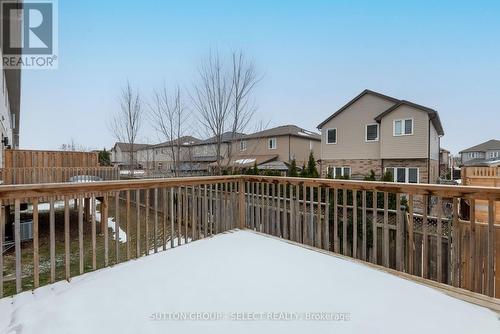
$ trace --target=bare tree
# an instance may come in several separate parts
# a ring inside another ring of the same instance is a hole
[[[138,134],[141,127],[143,111],[141,107],[141,101],[139,93],[133,89],[128,81],[124,89],[123,87],[120,97],[120,109],[112,116],[109,127],[117,141],[126,143],[128,144],[130,172],[132,173],[135,166],[134,156],[135,146]]]
[[[182,160],[181,151],[184,145],[181,139],[185,132],[188,122],[188,114],[182,100],[180,87],[177,87],[172,95],[169,95],[164,84],[162,91],[154,91],[153,102],[150,106],[150,113],[152,124],[158,133],[167,141],[172,161],[173,171],[175,176],[179,176],[180,164]]]
[[[251,120],[256,110],[252,102],[251,95],[259,80],[256,73],[255,67],[252,61],[248,61],[242,52],[233,52],[232,57],[232,62],[229,69],[224,65],[218,52],[211,52],[207,60],[203,63],[199,70],[200,80],[195,86],[192,98],[194,109],[198,112],[201,124],[207,134],[214,138],[215,152],[217,160],[217,167],[216,171],[219,175],[222,171],[222,154],[226,155],[228,165],[232,156],[232,147],[236,133],[244,132]],[[222,152],[225,139],[229,141],[226,152]],[[225,132],[230,132],[230,138],[222,138]]]
[[[74,139],[75,138],[69,138],[71,139],[67,142],[69,143],[65,143],[60,146],[60,150],[65,151],[83,151],[81,152],[88,151],[88,149],[84,146],[82,145],[77,143]]]

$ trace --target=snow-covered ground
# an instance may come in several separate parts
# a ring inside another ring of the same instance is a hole
[[[113,233],[112,234],[113,241],[114,240],[116,240],[115,218],[113,217],[108,217],[108,223],[107,221],[108,228],[111,228]],[[118,235],[119,237],[119,241],[124,244],[127,240],[127,235],[125,231],[123,231],[120,225]],[[100,212],[96,212],[95,217],[96,222],[100,223],[101,219],[101,214]]]
[[[70,283],[62,282],[0,301],[0,332],[5,333],[265,333],[441,333],[500,333],[500,317],[492,311],[455,299],[430,288],[348,261],[245,231],[216,236],[75,278]]]

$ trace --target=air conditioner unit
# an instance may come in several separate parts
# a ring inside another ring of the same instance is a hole
[[[21,221],[20,224],[20,240],[21,242],[31,240],[33,239],[33,221],[31,220],[27,221]],[[13,223],[13,228],[15,228],[14,224]]]

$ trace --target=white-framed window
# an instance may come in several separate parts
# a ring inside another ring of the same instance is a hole
[[[240,151],[246,151],[247,147],[247,141],[245,140],[241,140],[240,143]]]
[[[329,128],[331,129],[326,129],[326,143],[329,144],[336,144],[337,142],[337,129],[335,128]]]
[[[377,123],[373,123],[375,124],[367,124],[365,127],[365,141],[368,142],[374,142],[379,141],[379,124]]]
[[[386,167],[384,172],[390,172],[393,177],[393,181],[395,182],[404,183],[419,183],[419,168],[413,167]]]
[[[498,151],[494,151],[496,152],[489,152],[489,158],[498,158],[500,156],[500,152]]]
[[[277,142],[276,138],[269,138],[268,143],[268,148],[271,149],[276,149],[277,147]]]
[[[330,177],[335,178],[340,177],[344,177],[346,176],[350,178],[351,176],[351,168],[347,166],[341,167],[339,167],[329,166],[327,172]]]
[[[413,135],[413,122],[414,124],[413,118],[409,118],[407,119],[398,119],[393,121],[393,135],[396,136]]]

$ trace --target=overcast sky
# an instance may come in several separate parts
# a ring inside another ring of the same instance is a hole
[[[119,108],[118,96],[127,79],[139,89],[144,100],[148,100],[154,88],[166,83],[169,88],[178,84],[185,90],[190,90],[197,77],[197,67],[211,49],[217,49],[223,54],[239,48],[254,60],[263,79],[255,92],[255,98],[259,108],[256,120],[262,120],[270,125],[295,124],[311,130],[345,103],[366,88],[433,108],[439,111],[445,132],[441,145],[454,152],[492,138],[500,139],[500,1],[239,1],[145,1],[91,0],[79,1],[59,0],[59,69],[47,71],[24,71],[21,113],[21,148],[55,149],[72,138],[78,143],[89,148],[110,148],[115,141],[107,126],[111,113]],[[159,138],[145,119],[140,141],[156,142]]]

